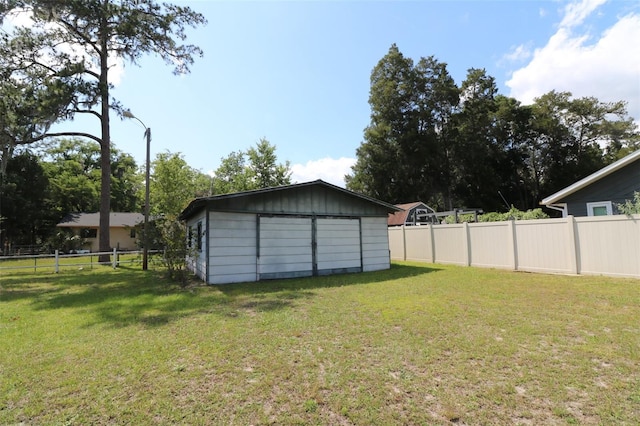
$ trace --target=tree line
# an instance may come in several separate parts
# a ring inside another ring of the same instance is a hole
[[[602,102],[593,97],[573,98],[571,93],[552,91],[537,98],[532,105],[523,105],[515,99],[499,94],[495,80],[482,69],[469,69],[465,79],[459,87],[447,70],[447,65],[432,56],[420,58],[417,63],[403,55],[395,44],[372,70],[369,101],[371,109],[371,121],[364,131],[364,139],[356,152],[357,160],[350,174],[345,177],[347,188],[392,203],[423,201],[437,210],[450,210],[457,207],[481,208],[485,211],[505,211],[513,207],[523,210],[537,208],[541,199],[565,187],[640,147],[638,127],[628,115],[625,102]]]
[[[101,147],[93,141],[79,138],[60,138],[40,147],[20,148],[8,161],[0,185],[0,250],[11,245],[53,246],[63,239],[55,226],[69,213],[99,211],[101,188]],[[264,138],[246,150],[236,151],[221,159],[221,163],[212,176],[189,166],[181,153],[163,152],[157,154],[150,164],[150,217],[175,220],[191,200],[198,197],[291,184],[289,162],[278,163],[275,146]],[[130,154],[124,153],[112,145],[110,153],[111,177],[110,206],[116,212],[143,212],[145,200],[145,165],[138,165]]]

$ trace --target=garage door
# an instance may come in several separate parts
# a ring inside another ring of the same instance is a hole
[[[259,224],[258,271],[259,275],[258,279],[271,279],[304,276],[309,276],[313,274],[312,231],[312,218],[308,217],[259,217]]]
[[[325,275],[334,273],[353,272],[358,272],[362,270],[360,220],[356,219],[330,218],[317,218],[316,231],[317,252],[316,257],[318,275]]]

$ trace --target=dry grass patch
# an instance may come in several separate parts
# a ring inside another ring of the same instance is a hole
[[[158,273],[106,268],[76,274],[0,276],[0,333],[4,347],[0,354],[0,423],[55,424],[125,423],[244,424],[640,424],[640,284],[637,280],[539,275],[467,268],[404,263],[382,272],[212,287],[197,286],[184,291],[166,283]]]

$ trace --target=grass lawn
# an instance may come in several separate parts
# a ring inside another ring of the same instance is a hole
[[[211,287],[199,286],[184,290],[165,282],[160,272],[103,267],[75,272],[0,274],[0,424],[326,424],[337,425],[360,424],[534,424],[640,424],[640,280],[557,276],[401,262],[382,272]]]

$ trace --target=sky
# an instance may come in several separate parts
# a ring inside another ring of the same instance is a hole
[[[496,79],[500,94],[516,98],[524,104],[551,90],[572,92],[574,97],[593,96],[604,102],[626,100],[629,114],[640,124],[640,2],[623,0],[539,1],[428,1],[172,1],[204,14],[209,24],[188,31],[187,43],[201,46],[205,56],[197,58],[188,75],[174,76],[171,67],[154,55],[145,56],[137,66],[129,63],[112,68],[113,95],[152,131],[151,157],[161,152],[181,153],[188,165],[205,173],[213,172],[231,152],[246,150],[265,137],[275,147],[279,162],[290,161],[293,183],[320,179],[344,187],[344,175],[350,172],[370,118],[369,95],[370,71],[395,42],[402,54],[417,62],[420,57],[433,56],[445,64],[458,85],[462,82],[469,68],[483,68]],[[145,164],[144,127],[134,119],[111,118],[112,141],[118,149],[134,156],[138,164]],[[99,123],[96,119],[86,118],[56,126],[53,130],[89,131],[99,135]]]

